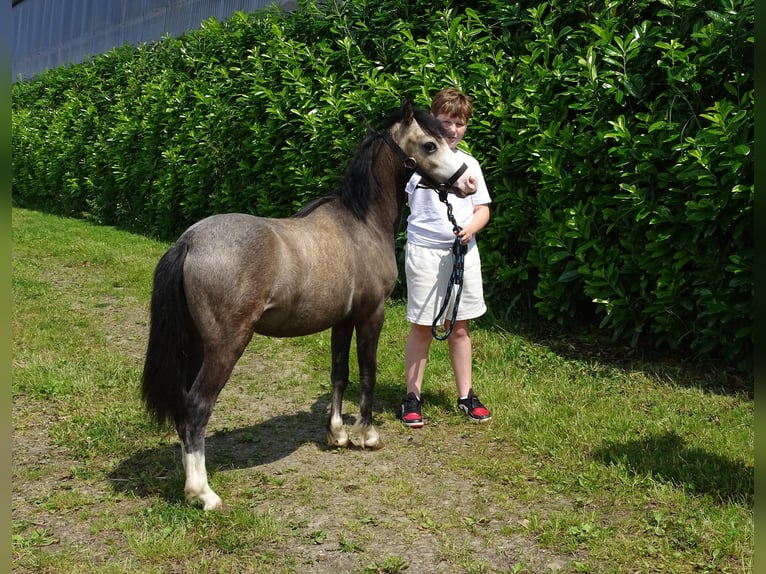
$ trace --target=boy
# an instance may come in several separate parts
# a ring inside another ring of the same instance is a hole
[[[433,189],[418,187],[421,177],[416,171],[406,185],[410,210],[407,225],[407,238],[405,248],[405,270],[407,281],[407,318],[411,326],[406,344],[405,361],[407,392],[401,408],[401,421],[411,428],[422,428],[420,392],[432,337],[431,326],[440,309],[452,268],[453,258],[452,249],[456,236],[447,215],[447,208]],[[472,388],[472,351],[468,321],[485,313],[480,259],[475,236],[489,221],[491,199],[478,162],[472,157],[457,148],[464,135],[473,110],[472,99],[453,87],[437,92],[432,101],[430,113],[444,125],[450,148],[460,155],[477,181],[477,192],[465,198],[448,197],[457,223],[462,229],[457,235],[466,247],[463,287],[458,314],[447,342],[458,394],[458,407],[471,421],[484,422],[491,419],[491,413],[479,400]],[[451,306],[445,317],[452,317]]]

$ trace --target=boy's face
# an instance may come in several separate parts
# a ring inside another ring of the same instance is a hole
[[[467,122],[462,118],[441,114],[435,116],[442,124],[448,136],[447,141],[450,148],[454,151],[462,139],[467,129]]]

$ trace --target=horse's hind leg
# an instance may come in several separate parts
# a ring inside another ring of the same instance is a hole
[[[221,498],[209,487],[205,459],[205,438],[206,428],[219,393],[227,381],[242,351],[233,354],[214,350],[207,350],[201,367],[194,382],[185,397],[185,412],[181,420],[175,421],[182,448],[182,459],[186,478],[184,491],[186,500],[189,504],[201,506],[205,511],[220,508],[222,504]]]
[[[333,327],[331,335],[331,354],[332,358],[331,375],[332,390],[331,409],[327,427],[327,442],[330,447],[346,447],[349,443],[348,436],[343,424],[342,415],[342,403],[344,393],[349,381],[349,361],[350,345],[353,332],[353,322],[347,321]]]
[[[201,447],[190,447],[197,450],[188,451],[184,440],[181,444],[182,450],[182,460],[186,478],[184,491],[186,500],[189,504],[202,507],[205,510],[212,510],[221,508],[222,504],[222,500],[210,487],[208,483],[204,450],[204,436]]]

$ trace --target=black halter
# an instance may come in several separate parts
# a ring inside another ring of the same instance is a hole
[[[464,162],[461,166],[446,182],[438,183],[435,178],[422,168],[419,168],[416,158],[407,155],[404,151],[391,136],[388,130],[377,132],[393,151],[402,158],[403,164],[407,169],[419,172],[428,185],[424,186],[437,191],[441,194],[446,194],[450,189],[454,188],[455,184],[468,168]]]

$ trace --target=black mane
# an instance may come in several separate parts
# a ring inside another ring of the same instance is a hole
[[[372,198],[372,193],[378,186],[372,170],[374,157],[375,143],[381,140],[378,132],[367,133],[334,192],[314,200],[304,206],[295,216],[301,217],[306,215],[318,207],[332,201],[338,201],[353,213],[355,217],[361,220],[365,220]],[[430,115],[427,111],[413,106],[413,116],[422,129],[431,136],[445,138],[444,129],[440,122]],[[395,112],[389,117],[386,129],[404,120],[404,106]]]
[[[426,133],[434,137],[446,138],[446,134],[443,126],[440,121],[433,116],[426,110],[412,106],[414,118],[417,122]],[[390,115],[388,125],[389,129],[394,123],[404,120],[404,112],[402,108]]]

